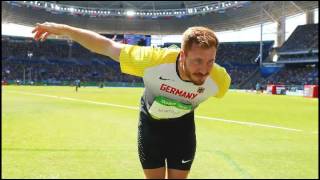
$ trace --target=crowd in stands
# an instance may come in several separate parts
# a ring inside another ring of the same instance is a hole
[[[142,83],[142,78],[121,73],[119,63],[114,61],[108,57],[91,52],[77,43],[65,40],[48,40],[44,42],[36,42],[30,38],[25,38],[2,36],[2,80],[23,80],[23,78],[34,81],[48,82],[49,81],[65,81],[74,82],[77,78],[83,82],[131,82]],[[220,43],[217,55],[216,62],[226,68],[231,77],[231,88],[237,88],[260,70],[259,64],[260,42],[227,42]],[[307,67],[286,67],[280,71],[266,78],[258,78],[254,81],[250,82],[252,87],[258,82],[263,86],[267,84],[318,84],[318,69]],[[314,47],[318,48],[318,43],[313,40],[310,40],[311,36],[307,32],[305,36],[301,36],[302,30],[315,28],[309,24],[305,27],[300,25],[292,35],[299,40],[294,40],[290,37],[288,41],[281,47],[279,51],[292,50]],[[263,62],[267,59],[273,45],[273,41],[265,41],[263,44]],[[304,57],[309,57],[318,59],[318,55],[313,54],[312,56],[300,55],[295,56],[295,58]],[[313,34],[313,39],[317,40],[318,35]],[[306,43],[309,45],[296,45]],[[302,38],[305,37],[308,41]]]
[[[2,38],[2,80],[15,80],[19,79],[20,81],[25,77],[27,80],[31,71],[31,81],[46,81],[50,80],[57,81],[72,81],[79,79],[83,82],[100,82],[104,81],[111,82],[136,82],[141,83],[142,79],[141,78],[121,73],[119,64],[108,57],[96,54],[89,51],[78,44],[74,43],[70,47],[67,41],[57,40],[49,40],[42,43],[36,42],[30,39],[22,38],[14,38],[12,41],[7,38]]]
[[[74,64],[61,64],[57,63],[53,64],[41,63],[20,63],[12,62],[5,60],[3,61],[2,76],[3,80],[21,80],[24,78],[28,80],[45,82],[49,80],[56,81],[73,81],[77,79],[81,80],[81,82],[141,82],[143,81],[139,78],[119,73],[118,67],[116,67],[105,65],[103,66],[95,64],[90,65],[90,66]],[[31,79],[29,78],[31,73]]]
[[[294,62],[292,61],[299,62],[306,61],[313,62],[317,62],[318,60],[318,53],[305,53],[301,54],[293,54],[285,55],[281,55],[278,60],[279,62],[283,61],[290,62]]]
[[[221,65],[225,67],[230,75],[232,80],[231,85],[232,88],[237,88],[240,84],[248,79],[259,67],[260,55],[259,57],[260,49],[260,42],[228,42],[224,43],[220,43],[218,49],[216,62]],[[274,41],[263,41],[263,62],[268,56],[268,54],[273,45]]]
[[[243,64],[258,64],[259,62],[260,46],[260,42],[226,42],[224,43],[220,43],[217,54],[217,63],[224,64],[224,63]],[[274,42],[272,41],[264,41],[263,44],[263,60],[267,57],[269,52],[272,47]]]
[[[293,63],[314,63],[318,64],[319,60],[318,53],[319,48],[318,45],[318,24],[308,24],[306,25],[301,25],[297,27],[285,43],[280,47],[278,51],[279,53],[279,57],[278,62]],[[292,83],[303,84],[310,83],[314,84],[318,84],[317,77],[312,76],[316,71],[316,75],[318,70],[312,70],[307,68],[299,68],[295,69],[289,68],[291,69],[285,68],[287,69],[282,70],[282,73],[278,74],[274,80],[276,82],[283,81],[281,82],[292,84]],[[312,71],[309,74],[308,71]]]
[[[285,43],[280,47],[276,50],[279,54],[278,62],[282,63],[286,62],[284,67],[278,72],[273,74],[268,77],[263,77],[261,76],[255,79],[253,78],[247,87],[253,88],[258,83],[265,87],[269,84],[301,85],[311,84],[312,85],[318,85],[318,64],[319,60],[318,53],[318,24],[308,24],[306,25],[302,25],[297,27]]]
[[[241,84],[249,78],[251,74],[253,74],[257,68],[258,67],[249,66],[247,67],[238,68],[236,67],[226,69],[231,77],[231,88],[238,88],[240,84]]]
[[[294,85],[307,85],[318,84],[318,69],[315,65],[314,67],[310,66],[305,66],[303,67],[285,67],[275,74],[267,78],[261,80],[261,84],[265,85],[270,84]]]

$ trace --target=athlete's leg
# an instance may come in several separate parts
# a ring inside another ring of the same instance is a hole
[[[168,169],[168,179],[186,179],[189,173],[189,170],[184,170],[172,169]]]
[[[144,169],[145,178],[148,179],[164,179],[166,174],[166,170],[165,167],[160,167],[162,168],[148,169]]]
[[[163,154],[162,134],[162,130],[150,125],[147,121],[148,121],[148,117],[141,112],[140,113],[140,118],[138,128],[138,149],[139,159],[141,163],[143,170],[144,170],[145,178],[150,179],[164,179],[166,174],[165,162],[165,158]]]
[[[185,118],[180,121],[184,124],[176,123],[181,126],[172,127],[174,131],[169,130],[167,133],[171,137],[167,137],[166,156],[167,158],[168,176],[169,179],[186,179],[189,173],[195,156],[196,148],[196,139],[194,119],[193,114],[191,114],[190,117]]]

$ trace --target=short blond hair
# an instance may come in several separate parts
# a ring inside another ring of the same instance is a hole
[[[196,27],[191,27],[186,30],[183,34],[182,43],[182,49],[187,52],[187,51],[191,49],[191,48],[194,43],[198,45],[202,48],[208,49],[209,48],[215,47],[217,50],[219,42],[216,36],[214,31],[208,28],[200,26],[194,26]]]

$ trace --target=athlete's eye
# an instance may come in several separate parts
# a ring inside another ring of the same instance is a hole
[[[201,63],[203,62],[199,59],[197,59],[192,62],[197,65],[203,64]]]

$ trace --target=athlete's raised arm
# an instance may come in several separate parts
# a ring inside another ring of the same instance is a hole
[[[35,33],[34,38],[37,42],[39,40],[43,41],[50,35],[56,35],[67,36],[80,44],[91,51],[96,53],[111,57],[114,60],[119,62],[119,58],[121,49],[124,45],[124,44],[119,43],[105,37],[95,32],[88,30],[78,28],[63,24],[45,22],[41,24],[37,23],[35,27],[31,33]]]

